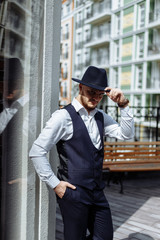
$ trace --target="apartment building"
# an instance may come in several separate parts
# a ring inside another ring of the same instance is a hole
[[[87,66],[94,65],[105,68],[108,74],[109,82],[110,86],[115,87],[120,87],[124,92],[130,101],[130,105],[137,106],[160,106],[160,51],[158,43],[160,34],[160,0],[120,0],[116,1],[110,0],[89,0],[91,1],[74,0],[73,19],[74,17],[73,43],[72,47],[73,51],[72,60],[69,64],[72,64],[72,75],[80,79]],[[72,95],[75,95],[74,82]],[[107,104],[114,105],[110,100]]]
[[[25,49],[23,46],[24,43],[26,38],[25,34],[26,28],[26,23],[25,21],[26,15],[30,13],[29,10],[29,2],[22,1],[18,0],[20,1],[2,1],[0,11],[0,20],[1,24],[0,29],[0,52],[2,56],[4,53],[4,41],[5,43],[5,50],[6,48],[5,55],[6,57],[15,56],[15,55],[21,59],[24,59]]]
[[[27,41],[25,33],[27,25],[26,16],[30,15],[29,6],[29,2],[25,3],[25,1],[19,1],[1,1],[0,10],[0,48],[1,66],[0,91],[1,97],[2,99],[3,85],[3,76],[4,58],[16,57],[20,59],[21,62],[23,62],[25,54],[25,44],[27,47]]]
[[[74,20],[74,1],[70,0],[69,1],[63,0],[62,3],[62,10],[61,17],[62,15],[61,28],[61,50],[60,67],[61,71],[60,78],[60,85],[59,102],[60,106],[63,106],[68,104],[71,100],[71,81],[70,81],[72,74],[72,69],[73,49],[73,40]]]
[[[122,88],[129,99],[131,106],[160,106],[160,49],[158,44],[160,33],[160,1],[155,0],[137,1],[125,0],[123,1],[112,1],[112,18],[111,47],[110,70],[110,84]]]

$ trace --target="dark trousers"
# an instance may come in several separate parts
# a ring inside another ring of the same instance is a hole
[[[92,240],[113,240],[113,230],[111,214],[109,206],[107,201],[104,195],[102,190],[96,190],[92,191],[83,189],[78,186],[76,190],[67,189],[66,193],[62,199],[58,198],[58,201],[62,215],[64,224],[64,240],[85,240],[87,239]],[[86,238],[87,229],[89,230],[90,236]]]

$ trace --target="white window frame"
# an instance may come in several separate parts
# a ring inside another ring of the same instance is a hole
[[[116,35],[120,34],[121,28],[121,20],[120,13],[119,13],[115,15],[115,35]]]
[[[135,87],[137,89],[142,89],[143,85],[143,66],[141,65],[137,65],[136,68],[136,72]]]
[[[113,61],[114,63],[118,63],[119,62],[120,54],[120,49],[119,42],[115,41],[114,44],[114,48]]]
[[[114,68],[113,71],[113,77],[114,87],[119,87],[119,82],[118,79],[119,81],[118,77],[119,75],[118,68]]]
[[[138,29],[145,27],[145,2],[142,2],[142,3],[138,5]]]
[[[139,34],[137,37],[137,56],[138,60],[139,58],[143,58],[144,56],[144,34]]]

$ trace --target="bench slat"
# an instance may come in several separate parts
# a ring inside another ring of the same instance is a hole
[[[120,150],[124,151],[125,150],[129,150],[133,151],[134,149],[134,151],[149,150],[156,150],[154,151],[160,150],[160,147],[144,147],[138,146],[140,147],[136,146],[138,147],[129,147],[124,145],[124,147],[114,147],[116,146],[110,147],[104,147],[104,151],[113,151]]]
[[[104,167],[106,165],[113,165],[117,164],[120,165],[124,165],[124,164],[126,165],[134,163],[136,164],[139,163],[143,163],[143,164],[147,163],[145,164],[150,163],[155,163],[153,162],[158,163],[160,163],[160,160],[156,158],[154,159],[141,159],[137,160],[133,159],[127,160],[121,160],[111,161],[113,160],[109,161],[105,161],[105,159],[103,163]]]
[[[104,156],[114,156],[125,155],[123,156],[127,155],[131,155],[132,156],[133,155],[138,156],[139,154],[144,155],[152,155],[150,154],[155,155],[160,155],[160,151],[148,151],[146,152],[142,151],[138,152],[132,151],[124,151],[122,152],[104,152]]]
[[[128,145],[134,145],[132,146],[141,145],[139,146],[150,145],[148,146],[153,145],[155,145],[160,146],[160,141],[148,142],[142,142],[138,141],[134,142],[130,142],[124,141],[126,142],[104,142],[105,147],[106,146],[110,145],[108,146],[115,146],[113,145],[117,146],[118,144],[119,146],[123,145],[121,146],[125,145],[123,146]]]
[[[159,159],[160,162],[160,156],[156,155],[158,156],[155,155],[151,156],[146,155],[148,156],[144,155],[142,155],[136,156],[126,155],[128,156],[109,156],[104,158],[104,160],[105,160],[109,159],[108,160],[112,159],[113,160],[128,159],[137,159],[137,160],[146,158],[146,160],[153,159]]]
[[[126,164],[122,166],[113,165],[109,168],[105,168],[105,169],[109,169],[111,171],[123,172],[128,171],[153,171],[160,170],[160,163],[149,163],[151,164],[147,163],[149,164],[136,164],[126,165]]]
[[[121,172],[120,176],[122,176],[123,172],[144,171],[160,171],[160,141],[158,142],[114,142],[110,143],[106,142],[104,144],[104,155],[103,170],[107,170],[111,172]],[[121,186],[121,191],[119,192],[123,193],[123,184],[122,179],[121,177],[118,181],[120,182]],[[110,176],[108,180],[108,186],[110,181]]]
[[[141,171],[156,170],[160,170],[160,142],[110,142],[112,143],[105,142],[104,145],[104,158],[103,169],[108,169],[111,171]]]

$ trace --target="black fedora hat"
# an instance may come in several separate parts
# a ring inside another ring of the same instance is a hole
[[[6,84],[8,84],[8,92],[10,93],[14,92],[12,91],[18,89],[23,89],[24,79],[24,73],[21,61],[17,58],[8,58],[10,59],[5,59],[4,66],[4,72],[5,76]]]
[[[93,66],[89,66],[85,72],[82,78],[82,80],[77,79],[73,78],[72,79],[72,80],[87,86],[98,90],[102,90],[103,91],[107,86],[108,88],[108,84],[106,70],[101,68],[98,68]]]

